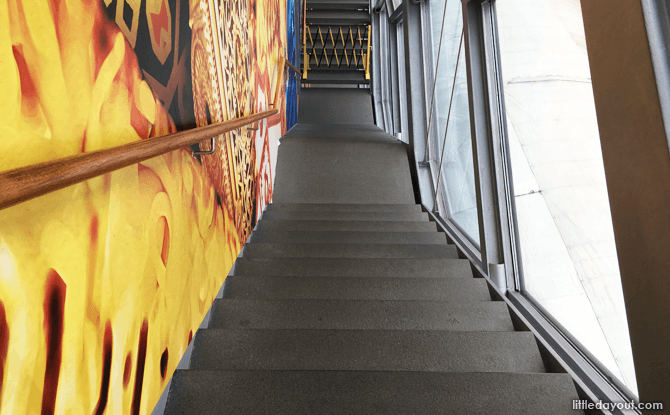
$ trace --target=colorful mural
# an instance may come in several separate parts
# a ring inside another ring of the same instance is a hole
[[[285,105],[282,101],[279,115],[217,138],[216,153],[196,159],[186,148],[98,177],[0,211],[0,414],[57,414],[150,413],[266,203],[271,200],[278,139],[286,129]],[[68,0],[52,1],[0,0],[0,171],[152,137],[266,110],[278,89],[286,97],[284,82],[278,83],[277,71],[287,43],[286,6],[283,0]]]

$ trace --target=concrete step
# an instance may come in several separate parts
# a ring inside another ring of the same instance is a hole
[[[246,258],[242,257],[237,259],[230,271],[230,275],[275,276],[352,277],[371,277],[454,278],[473,278],[470,262],[466,259],[431,259],[375,258]]]
[[[241,256],[247,258],[393,258],[458,259],[457,248],[453,245],[427,245],[427,246],[412,244],[403,245],[399,244],[333,244],[329,243],[323,244],[295,243],[246,243],[241,252]]]
[[[374,119],[372,107],[372,97],[369,90],[357,89],[338,90],[315,88],[309,90],[301,91],[299,114],[299,123],[314,124],[321,128],[327,127],[319,124],[363,124],[374,125]],[[285,161],[278,159],[278,164]],[[378,200],[371,203],[383,202]],[[287,202],[296,202],[294,199]]]
[[[572,409],[572,400],[579,399],[572,380],[568,374],[510,373],[391,372],[385,371],[245,371],[177,370],[173,378],[166,410],[167,415],[178,414],[276,414],[299,415],[330,414],[441,414],[498,415],[577,414]]]
[[[256,300],[216,299],[213,304],[208,328],[223,329],[301,329],[416,330],[477,331],[514,331],[508,309],[504,302],[471,302],[405,301],[349,300]]]
[[[301,83],[308,84],[340,84],[363,85],[371,83],[369,80],[356,76],[357,77],[352,77],[346,74],[341,75],[336,75],[318,76],[316,77],[309,75],[307,79],[303,79]]]
[[[372,124],[355,124],[351,125],[345,124],[329,124],[325,125],[305,124],[297,124],[281,138],[281,145],[296,143],[300,145],[304,145],[304,140],[308,140],[312,141],[316,138],[323,139],[329,139],[336,142],[352,142],[355,140],[363,140],[377,142],[382,141],[396,143],[399,141],[381,130],[376,126]],[[380,203],[373,203],[370,204],[379,205]],[[414,205],[414,202],[406,203]]]
[[[282,277],[228,276],[225,281],[222,298],[231,299],[253,299],[257,300],[270,299],[379,300],[465,301],[474,302],[492,300],[485,280],[472,278],[385,278],[365,277],[361,278],[351,277]]]
[[[362,10],[367,10],[369,7],[369,0],[309,0],[306,5],[308,10]]]
[[[264,212],[262,220],[307,220],[338,221],[342,220],[351,221],[428,221],[428,214],[425,212],[335,212],[311,211],[275,211],[273,210]]]
[[[290,203],[272,203],[267,205],[266,211],[315,211],[338,212],[422,212],[421,206],[417,204],[312,204],[306,203],[302,204]]]
[[[405,144],[398,142],[359,142],[354,145],[345,141],[325,140],[313,140],[290,146],[279,145],[277,168],[273,198],[274,202],[305,203],[368,203],[411,204],[415,203]],[[331,109],[333,117],[345,110],[322,106],[309,108],[305,98],[306,90],[302,91],[300,102],[300,117],[322,117],[316,114]],[[357,122],[354,118],[350,122]]]
[[[205,329],[197,333],[190,363],[190,369],[229,370],[335,370],[458,372],[511,372],[544,373],[545,369],[533,334],[529,332],[461,332],[398,330],[237,330]]]
[[[362,142],[364,142],[397,144],[402,142],[391,136],[383,134],[365,134],[335,135],[336,134],[330,135],[324,131],[308,135],[298,136],[293,134],[284,136],[281,142],[282,145],[294,145],[299,143],[302,144],[301,141],[315,141],[315,139],[322,141],[332,140],[339,143],[345,143],[352,145]]]
[[[308,25],[339,25],[345,25],[349,26],[370,24],[370,14],[368,11],[346,10],[314,10],[306,12],[306,20]]]
[[[424,221],[347,221],[341,220],[335,221],[331,220],[260,220],[255,227],[255,231],[261,232],[270,231],[316,232],[320,231],[339,232],[413,232],[436,233],[437,227],[436,222]],[[263,215],[262,219],[266,217]]]
[[[255,230],[249,237],[248,242],[257,243],[269,242],[274,243],[282,242],[293,243],[344,243],[381,244],[436,244],[447,245],[446,234],[434,232],[404,232],[392,231],[388,232],[360,231],[283,231],[266,230],[260,231]],[[339,222],[332,222],[336,224]]]
[[[366,81],[365,72],[361,70],[351,70],[347,69],[346,62],[342,62],[339,71],[308,71],[308,78],[301,81],[304,83],[315,83],[315,81],[328,81],[347,80]],[[333,56],[333,61],[330,66],[337,65]]]

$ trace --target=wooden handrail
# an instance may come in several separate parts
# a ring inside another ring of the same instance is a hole
[[[103,174],[179,149],[242,127],[278,113],[276,108],[236,119],[153,138],[137,141],[113,148],[86,153],[19,168],[0,173],[0,210],[31,199]]]
[[[288,59],[284,58],[285,60],[286,65],[296,73],[300,75],[300,70],[289,61]]]

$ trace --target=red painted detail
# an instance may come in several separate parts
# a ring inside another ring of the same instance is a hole
[[[4,305],[2,301],[0,301],[0,391],[2,391],[3,385],[5,364],[7,356],[8,349],[9,335],[9,327],[6,320],[6,315]],[[0,393],[0,409],[1,407],[1,400],[2,396]]]
[[[160,38],[161,30],[164,30],[169,33],[169,20],[166,8],[167,1],[161,1],[161,8],[158,14],[150,13],[151,18],[153,27],[154,40],[160,45]]]
[[[148,329],[148,321],[145,319],[141,328],[140,333],[137,355],[137,365],[133,398],[131,412],[132,415],[139,415],[140,411],[140,408],[142,389],[147,347]]]
[[[94,413],[97,415],[102,415],[104,412],[108,401],[112,359],[113,345],[113,335],[111,327],[111,323],[107,321],[105,329],[103,344],[103,372],[100,391],[99,399]]]
[[[46,363],[42,401],[41,414],[53,414],[55,410],[55,403],[57,394],[62,354],[62,343],[64,323],[64,308],[66,293],[66,285],[59,275],[55,270],[51,269],[48,274],[46,281],[45,299],[43,304],[44,314],[44,328],[46,336]]]

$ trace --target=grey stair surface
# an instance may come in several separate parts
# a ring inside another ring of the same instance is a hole
[[[397,140],[386,133],[373,124],[353,124],[332,123],[328,124],[296,124],[282,139],[282,143],[295,142],[313,141],[317,139],[327,139],[350,143],[364,141],[378,142],[397,143]],[[350,93],[361,99],[361,104],[368,103],[369,96],[366,92],[361,93],[348,90],[339,92],[343,95]],[[311,89],[310,92],[304,91],[308,96],[312,93]],[[384,205],[381,203],[376,203],[373,205]],[[310,114],[303,112],[303,114]]]
[[[195,369],[226,370],[336,370],[474,372],[515,372],[542,373],[545,369],[532,333],[496,332],[473,332],[394,330],[229,330],[211,329],[205,331],[197,338],[191,360],[191,367]],[[247,347],[258,351],[252,355],[247,352]],[[274,347],[267,348],[268,343]]]
[[[368,11],[350,10],[313,10],[307,12],[307,24],[310,25],[349,25],[349,26],[370,24],[370,15]]]
[[[375,278],[337,277],[287,277],[275,276],[269,277],[229,276],[226,281],[222,295],[224,299],[292,299],[387,300],[461,301],[490,301],[490,296],[486,283],[483,279],[462,279],[428,278],[423,279],[380,277]]]
[[[346,212],[338,211],[334,212],[304,211],[300,212],[292,211],[277,212],[279,211],[268,211],[263,214],[263,220],[325,220],[364,221],[428,221],[428,214],[424,212]]]
[[[171,386],[175,392],[168,399],[168,413],[181,414],[300,414],[309,415],[326,413],[331,414],[514,414],[576,414],[572,409],[572,399],[578,399],[572,379],[566,374],[513,373],[499,372],[489,373],[473,372],[463,373],[441,372],[337,371],[230,371],[191,370],[176,372]]]
[[[230,275],[245,275],[268,276],[272,275],[287,276],[299,276],[388,277],[427,278],[434,277],[457,278],[472,278],[472,273],[469,261],[464,259],[419,259],[397,258],[249,258],[243,257],[236,260]]]
[[[267,205],[265,212],[278,211],[315,211],[338,212],[422,212],[421,206],[414,204],[353,204],[307,204],[285,203],[272,203]]]
[[[356,70],[344,69],[333,73],[308,71],[308,77],[302,82],[315,84],[322,83],[340,83],[363,84],[369,83],[369,80],[365,80],[365,72]],[[331,65],[336,64],[333,61]]]
[[[300,124],[368,124],[373,127],[374,121],[372,112],[371,95],[369,90],[359,89],[334,90],[328,89],[310,88],[301,91],[299,109],[298,107]],[[381,201],[377,203],[385,203]]]
[[[369,6],[369,0],[307,0],[307,6],[308,10],[314,9],[329,10],[368,10]]]
[[[320,232],[280,231],[267,231],[261,232],[253,231],[248,241],[257,243],[282,241],[296,243],[334,243],[371,244],[375,243],[384,244],[437,244],[446,245],[447,241],[445,235],[441,233],[419,232],[374,232],[370,231],[352,232],[324,231]]]
[[[407,300],[402,301],[360,300],[258,300],[216,299],[212,307],[209,328],[232,329],[334,329],[425,330],[480,331],[513,331],[512,322],[505,304],[501,302],[450,302]]]
[[[579,399],[572,377],[563,373],[544,373],[546,365],[531,331],[516,331],[506,302],[493,300],[486,279],[474,278],[470,261],[459,258],[459,251],[415,203],[405,145],[373,126],[370,92],[363,90],[304,89],[300,100],[299,123],[281,139],[278,152],[273,201],[262,214],[190,346],[190,360],[172,375],[165,414],[573,414],[572,401]],[[321,4],[321,11],[329,11],[332,5]],[[353,4],[341,9],[351,11]]]
[[[361,232],[365,231],[376,232],[433,232],[437,229],[435,222],[421,221],[344,221],[340,220],[336,221],[314,220],[269,220],[259,222],[255,229],[259,231],[338,231]]]
[[[414,258],[437,259],[458,259],[457,249],[453,246],[434,245],[424,246],[413,244],[319,244],[293,243],[247,243],[243,249],[241,255],[246,258],[368,258]]]

